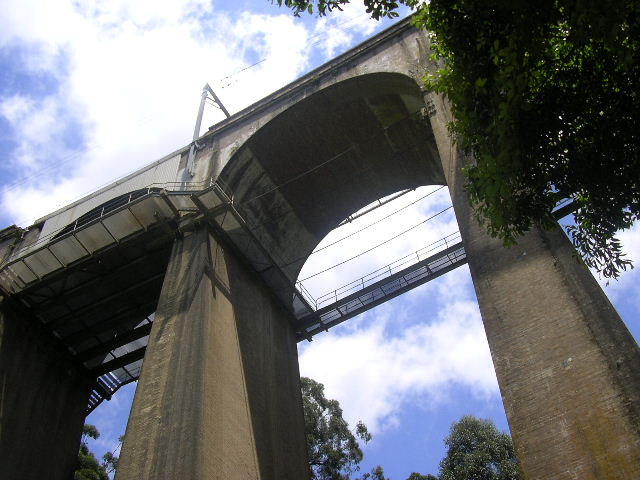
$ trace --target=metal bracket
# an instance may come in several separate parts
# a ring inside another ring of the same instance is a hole
[[[195,153],[197,149],[201,148],[197,141],[200,131],[204,109],[205,104],[210,95],[214,105],[224,112],[227,118],[231,116],[207,82],[203,88],[202,94],[192,141],[187,162],[187,172],[193,177],[195,174]]]

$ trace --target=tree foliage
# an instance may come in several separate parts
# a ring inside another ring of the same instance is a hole
[[[103,456],[103,464],[102,464],[108,474],[116,471],[118,466],[119,461],[119,457],[115,455],[111,452],[106,452]]]
[[[376,468],[372,469],[370,473],[366,473],[363,475],[361,480],[391,480],[385,476],[383,468],[379,465]]]
[[[87,443],[88,438],[98,439],[100,434],[96,427],[89,424],[84,424],[82,438],[78,455],[78,465],[76,470],[74,473],[74,480],[110,480],[104,466],[100,464],[93,453],[89,451]]]
[[[94,454],[89,450],[87,442],[88,438],[99,439],[100,433],[94,425],[88,424],[84,424],[80,447],[78,455],[78,465],[74,475],[74,480],[109,480],[109,474],[116,471],[119,458],[111,452],[107,452],[103,457],[103,462],[100,464]],[[119,442],[122,443],[122,435]]]
[[[490,233],[511,244],[535,222],[553,225],[552,209],[560,199],[569,198],[576,204],[575,225],[570,230],[574,243],[587,264],[598,269],[605,277],[614,277],[631,264],[624,256],[614,234],[620,229],[629,228],[640,214],[640,132],[636,125],[640,112],[640,3],[635,0],[616,1],[566,0],[531,2],[520,0],[479,2],[434,0],[419,17],[419,22],[433,33],[432,47],[442,66],[427,82],[428,86],[449,96],[456,120],[450,127],[462,148],[475,156],[476,163],[467,169],[469,193],[479,219],[486,223]]]
[[[276,3],[280,6],[284,5],[292,10],[295,16],[299,16],[304,13],[315,14],[320,16],[324,16],[334,10],[342,11],[342,7],[350,2],[350,0],[271,0],[271,3]],[[367,12],[373,18],[377,20],[384,17],[391,18],[397,18],[399,15],[396,10],[402,5],[413,8],[422,3],[418,0],[363,0]]]
[[[439,479],[435,476],[430,474],[423,475],[419,473],[413,471],[407,479],[408,480],[437,480]]]
[[[372,437],[363,423],[359,421],[354,432],[350,431],[347,423],[343,418],[339,402],[325,398],[323,384],[302,376],[301,385],[306,436],[312,480],[349,480],[353,472],[358,470],[363,454],[358,443],[358,439],[368,442]],[[406,480],[519,480],[518,467],[510,437],[499,431],[491,421],[478,419],[472,416],[466,416],[452,424],[450,434],[444,441],[448,451],[440,464],[439,477],[412,472]],[[115,471],[118,465],[118,457],[109,452],[104,455],[101,465],[87,446],[87,438],[97,439],[101,435],[94,425],[85,424],[78,459],[78,467],[74,474],[74,480],[109,480],[108,474]],[[379,466],[364,474],[358,480],[392,480],[385,476],[383,468]],[[118,441],[124,441],[122,435]]]
[[[313,480],[348,480],[351,473],[359,468],[358,465],[364,456],[356,438],[367,442],[372,438],[362,421],[357,424],[355,434],[350,431],[347,423],[342,416],[342,411],[338,401],[327,399],[324,394],[324,385],[302,376],[301,381],[306,440],[308,448],[309,462]]]
[[[471,479],[486,480],[519,480],[518,466],[511,439],[508,435],[497,430],[493,422],[486,420],[481,420],[472,416],[465,416],[451,426],[450,435],[444,440],[448,450],[440,465],[439,480],[467,480]]]
[[[427,87],[450,98],[455,119],[449,127],[454,139],[464,152],[473,154],[475,162],[466,169],[468,191],[478,219],[485,224],[490,234],[511,245],[536,223],[549,228],[555,223],[551,212],[560,199],[571,199],[576,207],[575,224],[569,228],[572,240],[587,265],[595,268],[606,277],[616,277],[631,265],[615,235],[618,230],[630,228],[640,215],[640,132],[636,124],[640,116],[640,2],[636,0],[601,1],[591,0],[544,0],[533,2],[526,0],[432,0],[428,3],[414,0],[363,0],[372,18],[393,17],[400,4],[416,10],[415,24],[430,31],[435,61],[440,67],[425,77]],[[306,11],[323,15],[344,5],[349,0],[276,0],[299,14]]]
[[[364,474],[361,480],[392,480],[384,475],[384,471],[382,467],[378,465],[376,468],[372,469],[370,473]],[[438,480],[438,478],[430,474],[424,475],[420,474],[416,472],[412,472],[406,480]]]
[[[473,416],[467,415],[452,424],[449,435],[445,438],[444,442],[447,449],[445,456],[440,463],[439,475],[413,473],[405,480],[519,480],[519,470],[511,439],[509,435],[499,431],[491,421],[479,419]],[[363,475],[359,480],[392,480],[386,476],[382,467],[378,466]]]

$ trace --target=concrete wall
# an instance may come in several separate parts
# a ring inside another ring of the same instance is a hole
[[[430,121],[459,222],[505,406],[525,478],[573,479],[640,478],[640,400],[640,355],[637,346],[590,273],[574,261],[572,247],[561,231],[549,232],[534,230],[512,249],[504,249],[499,241],[489,238],[476,223],[468,204],[460,169],[468,160],[453,149],[446,130],[448,107],[436,97],[437,115]],[[289,177],[280,175],[303,164],[306,173],[341,151],[338,146],[323,157],[317,154],[325,145],[313,146],[313,135],[307,135],[307,117],[317,121],[323,114],[321,102],[317,106],[312,102],[321,95],[328,110],[345,99],[326,93],[354,78],[363,79],[373,72],[396,72],[412,78],[415,59],[425,55],[426,41],[423,35],[409,29],[399,29],[393,38],[381,36],[355,57],[335,60],[314,77],[306,77],[213,128],[203,139],[204,148],[198,154],[196,165],[199,175],[216,175],[223,170],[223,179],[229,182],[239,203],[276,186],[278,191],[264,206],[245,209],[261,228],[273,206],[280,214],[294,212],[294,219],[287,217],[286,233],[275,227],[264,234],[265,243],[284,260],[291,251],[311,251],[331,223],[339,221],[346,204],[355,205],[367,195],[358,193],[338,207],[340,194],[359,190],[357,181],[338,166],[322,183],[296,177],[295,188],[288,186]],[[318,137],[335,143],[347,128]],[[358,110],[362,120],[375,108]],[[367,129],[384,124],[379,116]],[[306,146],[298,146],[294,137],[303,138]],[[423,158],[429,159],[428,146],[423,149]],[[373,177],[365,183],[373,186],[378,181]],[[324,195],[321,188],[327,188],[332,194]],[[354,129],[362,126],[359,121],[352,124]],[[429,161],[419,165],[428,170]],[[425,177],[435,178],[431,170]],[[304,198],[295,197],[304,191]]]
[[[126,433],[118,473],[117,480],[152,480],[185,478],[239,480],[301,480],[308,477],[296,344],[289,316],[276,302],[267,289],[203,229],[188,234],[176,242],[167,272]]]
[[[573,247],[560,228],[549,232],[535,227],[512,248],[504,248],[499,240],[490,238],[475,219],[469,205],[460,168],[471,160],[452,147],[446,131],[446,123],[450,118],[448,106],[439,98],[433,97],[438,112],[432,121],[478,300],[518,458],[525,479],[581,479],[640,479],[640,350],[618,315],[589,271],[575,259]]]
[[[235,205],[252,231],[293,283],[306,259],[323,238],[350,214],[378,199],[405,189],[445,182],[434,139],[421,114],[422,95],[414,80],[401,73],[377,73],[344,80],[307,97],[270,121],[246,141],[223,170],[219,177],[232,193]]]
[[[36,320],[0,296],[0,478],[10,480],[70,480],[76,465],[79,445],[92,379],[84,374],[52,343],[52,339],[40,330]]]
[[[222,468],[228,478],[304,478],[307,474],[295,341],[287,314],[277,305],[268,292],[227,253],[221,251],[215,254],[227,261],[222,281],[217,276],[212,298],[201,297],[201,304],[188,314],[190,322],[181,322],[185,312],[158,315],[146,356],[145,367],[129,431],[139,433],[128,435],[121,468],[123,478],[138,478],[136,471],[145,471],[152,479],[162,471],[170,478],[189,476],[184,472],[210,472],[210,468]],[[195,164],[196,176],[186,174],[186,147],[37,221],[31,228],[10,239],[15,248],[2,249],[4,259],[26,247],[35,248],[41,241],[97,206],[121,194],[153,184],[175,181],[198,182],[217,176],[240,149],[266,125],[307,98],[341,82],[361,75],[386,72],[420,75],[417,60],[426,44],[426,37],[404,23],[345,54],[212,128],[201,140]],[[67,415],[70,427],[59,435],[66,437],[52,451],[62,447],[68,453],[60,454],[62,471],[70,467],[65,458],[75,458],[86,399],[85,384],[78,386],[73,369],[54,349],[45,353],[37,348],[47,335],[37,332],[36,323],[3,313],[2,373],[7,384],[30,401],[18,406],[20,397],[3,393],[2,409],[21,411],[3,424],[2,440],[18,445],[20,427],[34,417],[51,432]],[[174,278],[192,278],[184,284],[192,285],[195,280],[184,272],[168,275],[159,310],[171,311],[174,297],[185,294]],[[179,344],[167,346],[163,334],[170,328],[189,329],[189,350]],[[254,457],[255,463],[244,471],[226,460],[226,453],[237,448]],[[208,448],[207,452],[222,452],[222,457],[211,463],[209,453],[192,455],[188,461],[170,466],[168,458],[183,458],[187,448]],[[397,92],[403,110],[412,114],[421,106],[415,92]],[[391,190],[361,191],[364,195],[343,212],[343,216]],[[249,420],[243,420],[244,434],[231,434],[242,415],[238,406],[249,405]],[[49,445],[46,432],[40,430],[30,443],[40,449]],[[310,252],[323,235],[315,232],[300,246]],[[384,114],[370,103],[391,142]],[[50,387],[50,401],[41,401],[36,392]],[[290,265],[292,278],[302,265],[302,259]],[[226,326],[220,331],[210,328],[214,320]],[[185,254],[175,254],[185,262],[194,262]],[[394,126],[396,138],[403,129],[399,123]],[[29,408],[43,413],[30,418]],[[197,441],[189,437],[195,431],[200,432]],[[287,253],[294,258],[302,256],[293,250]],[[415,183],[421,175],[408,175]],[[176,273],[186,264],[177,263]],[[148,412],[163,412],[149,418]],[[229,354],[235,361],[220,357]],[[314,218],[303,213],[298,218]]]

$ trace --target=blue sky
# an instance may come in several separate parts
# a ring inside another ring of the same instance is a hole
[[[79,197],[190,142],[202,86],[208,81],[232,114],[389,25],[369,20],[359,3],[327,19],[297,18],[266,0],[215,2],[200,0],[71,1],[9,0],[0,5],[0,203],[0,227],[16,223],[24,226]],[[364,471],[381,464],[391,479],[403,480],[413,471],[435,474],[444,450],[442,442],[451,422],[468,413],[494,420],[501,429],[508,429],[467,267],[462,267],[298,347],[301,373],[324,383],[328,395],[339,400],[351,425],[362,418],[375,436],[365,450]],[[425,188],[404,196],[330,235],[325,246],[405,205],[406,209],[378,226],[312,256],[302,272],[303,277],[342,260],[392,231],[402,231],[450,204],[445,189],[418,201],[434,188]],[[317,296],[403,256],[458,229],[450,212],[389,244],[305,284]],[[92,447],[101,454],[114,448],[124,429],[135,385],[129,385],[95,411],[87,420],[97,425],[103,435]],[[636,269],[605,289],[634,334],[640,335],[640,303],[638,274]],[[638,228],[621,234],[631,259],[640,260],[640,236]],[[202,129],[224,118],[220,111],[208,107]]]

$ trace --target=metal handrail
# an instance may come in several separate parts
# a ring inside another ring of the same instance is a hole
[[[296,281],[296,288],[300,294],[304,296],[310,303],[316,311],[329,302],[336,302],[340,299],[356,291],[361,290],[372,283],[385,276],[390,275],[410,264],[417,264],[422,260],[420,255],[424,256],[429,253],[431,255],[435,252],[448,248],[451,244],[460,240],[460,232],[456,231],[411,253],[404,256],[359,278],[345,284],[331,291],[314,298],[302,282]],[[415,257],[415,262],[411,261]]]
[[[199,182],[175,182],[153,183],[141,188],[137,191],[146,189],[148,193],[132,199],[131,193],[128,201],[117,207],[120,208],[129,205],[134,202],[144,198],[148,195],[163,190],[169,192],[183,192],[188,193],[199,192],[217,184],[220,189],[226,194],[227,189],[222,181],[211,178],[207,180]],[[65,224],[65,226],[55,230],[46,235],[39,238],[34,242],[19,249],[11,255],[10,259],[0,266],[0,269],[19,260],[23,253],[37,250],[60,234],[64,230],[70,226]],[[73,222],[74,227],[70,231],[65,233],[71,233],[77,230],[78,227],[82,227],[102,218],[106,214],[116,210],[107,210],[103,207],[101,213],[94,218],[81,225],[77,225],[78,219]]]

